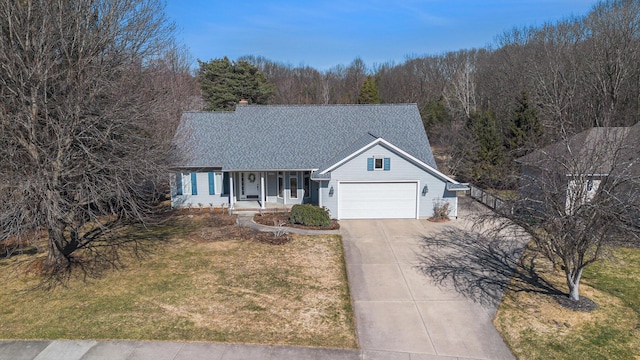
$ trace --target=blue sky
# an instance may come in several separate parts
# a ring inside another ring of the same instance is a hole
[[[589,0],[343,0],[306,0],[242,1],[206,0],[167,0],[167,14],[176,23],[179,41],[188,47],[194,59],[209,60],[226,56],[233,60],[244,55],[259,55],[271,60],[293,65],[308,65],[320,70],[326,70],[336,65],[347,65],[357,57],[361,57],[368,67],[390,61],[400,63],[409,56],[432,54],[484,46],[492,44],[496,36],[512,28],[554,22],[564,18],[586,14],[597,1]]]

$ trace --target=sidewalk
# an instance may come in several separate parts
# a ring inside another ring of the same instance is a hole
[[[95,341],[91,340],[77,341],[72,340],[64,341],[0,341],[0,360],[7,360],[234,360],[238,359],[257,360],[297,360],[301,359],[316,360],[358,360],[363,358],[360,350],[352,350],[279,346],[237,345],[209,343],[188,343],[141,341]]]

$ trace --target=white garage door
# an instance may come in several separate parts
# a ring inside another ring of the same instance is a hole
[[[339,188],[338,200],[339,204],[338,215],[340,219],[412,218],[416,218],[417,196],[417,182],[349,182],[347,183],[340,183]]]

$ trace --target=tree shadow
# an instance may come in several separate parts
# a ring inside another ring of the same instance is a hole
[[[421,252],[417,254],[419,263],[416,267],[423,274],[430,277],[435,284],[441,286],[452,286],[458,293],[482,305],[487,305],[495,311],[500,302],[505,290],[533,292],[551,295],[559,295],[563,293],[539,275],[535,267],[535,257],[522,257],[527,245],[516,236],[503,234],[490,236],[477,232],[454,228],[449,228],[431,237],[423,237],[420,242]]]

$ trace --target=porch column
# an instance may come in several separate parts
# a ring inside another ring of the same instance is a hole
[[[261,195],[260,193],[261,203],[261,209],[265,209],[266,208],[265,189],[265,174],[264,172],[260,172],[260,189]]]
[[[234,175],[233,173],[229,173],[229,209],[233,209],[235,201],[234,200]]]

